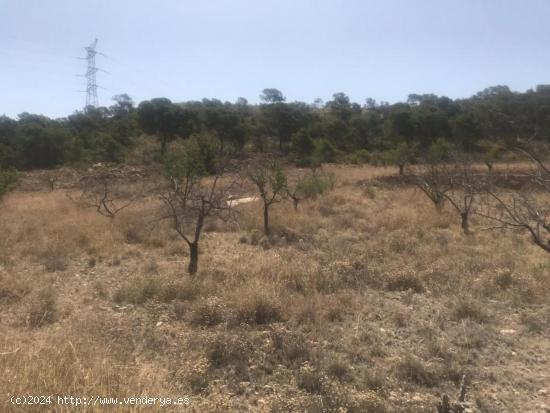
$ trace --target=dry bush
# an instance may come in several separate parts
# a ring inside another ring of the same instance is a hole
[[[296,375],[297,387],[309,393],[320,394],[324,393],[326,386],[325,384],[327,379],[322,373],[316,370],[306,363],[300,370]]]
[[[425,387],[433,387],[437,385],[439,381],[439,379],[433,367],[428,365],[421,360],[413,356],[409,355],[401,359],[401,360],[395,367],[396,375],[400,378]]]
[[[242,378],[246,378],[248,371],[248,361],[252,348],[250,343],[238,335],[221,333],[214,336],[212,340],[206,345],[206,353],[208,361],[213,368],[225,368],[232,367],[237,375]]]
[[[275,351],[274,356],[281,362],[289,366],[296,366],[308,361],[312,361],[314,358],[309,345],[306,340],[303,334],[284,330],[274,330],[271,335],[272,346]]]
[[[150,277],[146,278],[141,278],[133,281],[115,291],[113,297],[113,301],[117,303],[121,303],[142,304],[149,300],[153,299],[159,296],[163,288],[163,283],[161,279],[157,277]]]
[[[189,301],[193,301],[198,299],[207,293],[208,286],[200,280],[186,279],[181,280],[163,280],[163,287],[159,295],[159,299],[164,302],[169,302],[174,300]]]
[[[452,340],[455,344],[464,349],[471,350],[479,350],[485,347],[491,338],[491,331],[486,325],[482,325],[468,318],[462,321],[456,330],[452,333],[454,337]]]
[[[68,265],[69,259],[66,252],[61,248],[57,247],[51,247],[53,248],[48,248],[40,253],[38,257],[38,261],[42,264],[47,272],[52,272],[63,271],[67,269]]]
[[[367,368],[362,371],[358,380],[358,382],[365,386],[366,389],[380,393],[382,393],[385,391],[387,384],[387,373],[378,368]]]
[[[521,323],[526,327],[528,331],[535,334],[539,334],[545,332],[550,325],[550,309],[542,310],[523,313],[521,316]]]
[[[6,209],[3,213],[0,223],[0,227],[5,236],[3,240],[7,245],[11,245],[12,256],[19,256],[24,260],[29,258],[37,261],[47,267],[49,272],[64,269],[75,255],[92,250],[98,253],[111,252],[120,243],[121,235],[116,226],[111,225],[92,211],[80,209],[56,191],[52,193],[19,193],[5,200]]]
[[[372,413],[387,413],[387,404],[380,396],[373,392],[362,393],[353,391],[346,391],[339,386],[331,385],[333,386],[325,386],[321,395],[315,395],[310,404],[299,410],[285,410],[288,411],[305,411],[315,413],[329,412]]]
[[[469,319],[475,321],[479,323],[486,323],[489,319],[489,317],[486,310],[480,302],[473,297],[464,295],[459,297],[454,301],[452,309],[452,314],[454,318],[458,320]]]
[[[235,297],[232,305],[235,310],[236,321],[239,325],[241,323],[252,324],[267,324],[278,321],[282,319],[282,311],[280,301],[273,293],[257,288],[250,288],[244,291],[240,291],[237,297]]]
[[[7,394],[20,395],[44,394],[85,396],[93,394],[108,397],[131,397],[137,394],[154,394],[158,397],[168,396],[167,388],[158,384],[163,372],[145,365],[125,365],[121,368],[122,361],[115,358],[106,346],[88,335],[84,338],[78,335],[69,335],[57,332],[57,334],[47,336],[30,347],[19,346],[19,351],[2,357],[3,374],[0,378],[0,386]],[[17,348],[18,343],[13,340],[1,339],[1,348]],[[87,406],[86,411],[94,413],[104,412],[104,407]],[[156,406],[148,411],[159,412],[163,410]]]
[[[36,296],[32,298],[29,310],[28,319],[28,325],[31,327],[41,327],[45,325],[50,324],[56,321],[58,315],[56,301],[56,294],[54,288],[47,288],[40,291]]]
[[[21,275],[16,275],[11,272],[3,272],[0,266],[0,304],[12,304],[17,302],[30,293],[32,284],[31,281]]]
[[[350,382],[353,380],[352,371],[348,362],[344,360],[340,359],[335,359],[330,361],[325,370],[327,375],[332,378],[336,379],[342,382]]]
[[[423,293],[425,290],[424,284],[417,274],[403,274],[392,277],[387,283],[387,289],[390,291],[411,291],[415,293]]]
[[[193,308],[191,322],[197,326],[211,327],[226,321],[229,317],[229,313],[227,305],[223,299],[215,296],[212,296],[198,302]]]
[[[208,372],[210,368],[210,362],[206,357],[202,356],[190,364],[192,365],[186,365],[174,372],[174,378],[176,382],[183,382],[185,389],[190,388],[193,394],[199,394],[207,390],[209,383],[209,377]]]

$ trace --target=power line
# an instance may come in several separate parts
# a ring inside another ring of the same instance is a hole
[[[95,61],[95,57],[98,53],[96,50],[98,40],[97,38],[87,47],[85,47],[87,54],[85,59],[87,60],[87,70],[85,75],[87,80],[86,95],[86,102],[85,107],[91,106],[96,108],[98,105],[98,96],[97,91],[98,87],[96,79],[96,74],[99,69],[96,66]]]

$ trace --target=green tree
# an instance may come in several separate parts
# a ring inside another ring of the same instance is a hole
[[[275,203],[281,200],[287,186],[287,178],[281,166],[276,161],[267,161],[256,167],[249,169],[247,174],[250,181],[256,186],[263,204],[263,212],[264,234],[269,237],[270,234],[269,219],[269,208]]]
[[[416,145],[407,143],[403,141],[399,143],[396,147],[388,152],[387,156],[387,160],[393,164],[397,165],[399,169],[399,175],[402,176],[404,175],[404,169],[406,165],[413,161],[417,153],[417,149]]]
[[[166,177],[170,180],[170,184],[161,196],[164,206],[164,211],[161,219],[167,219],[171,221],[172,227],[188,246],[189,250],[189,257],[188,274],[194,274],[198,271],[200,238],[206,222],[213,217],[228,219],[231,215],[231,204],[230,191],[235,184],[235,179],[225,174],[230,160],[216,147],[215,139],[201,139],[199,135],[195,135],[183,144],[181,150],[172,151],[166,158],[165,165]]]
[[[70,131],[60,122],[52,121],[44,117],[24,113],[20,115],[16,133],[17,140],[16,145],[19,159],[18,164],[23,168],[51,168],[62,164],[70,159],[70,155],[74,142],[74,138]]]
[[[465,112],[455,117],[452,122],[452,127],[453,133],[464,150],[471,151],[473,150],[475,143],[481,137],[483,132],[478,120],[474,114],[470,112]]]
[[[267,88],[262,91],[262,93],[260,96],[261,101],[268,104],[281,103],[285,101],[286,101],[286,99],[281,91],[275,88]]]
[[[181,107],[174,105],[168,98],[154,98],[153,100],[141,102],[138,107],[138,113],[140,125],[145,132],[152,135],[158,135],[161,145],[160,149],[162,157],[165,154],[167,143],[175,138],[182,126],[183,122],[184,113]]]
[[[299,163],[302,164],[311,156],[315,148],[314,142],[308,129],[303,128],[298,131],[292,135],[292,150],[296,155]]]
[[[18,176],[17,172],[13,169],[0,169],[0,199],[7,193],[14,188],[17,181]]]
[[[260,105],[261,121],[267,133],[278,138],[279,144],[279,149],[282,153],[285,149],[285,145],[290,142],[292,134],[309,125],[311,117],[310,109],[307,105],[300,103],[292,103],[288,104],[281,102]]]

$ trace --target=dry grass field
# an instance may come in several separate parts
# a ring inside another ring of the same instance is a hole
[[[208,222],[201,240],[199,272],[193,278],[186,274],[187,246],[169,227],[148,225],[153,211],[160,205],[155,199],[135,202],[112,221],[67,199],[65,189],[34,188],[25,184],[4,198],[0,206],[0,412],[48,411],[125,412],[132,411],[249,412],[432,412],[444,393],[456,399],[462,375],[466,373],[472,412],[550,412],[550,259],[546,253],[532,244],[525,234],[482,230],[485,225],[473,216],[470,236],[462,235],[459,217],[449,207],[438,213],[427,198],[413,187],[388,185],[381,177],[397,174],[394,168],[363,166],[328,166],[336,178],[335,188],[316,199],[302,202],[296,212],[288,200],[273,206],[271,239],[262,238],[261,204],[253,202],[239,206],[239,223]],[[11,395],[44,395],[48,394],[87,397],[188,397],[191,403],[186,407],[134,406],[72,406],[36,407],[12,405],[8,400]]]

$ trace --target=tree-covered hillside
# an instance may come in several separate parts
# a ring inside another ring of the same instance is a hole
[[[54,167],[68,163],[121,162],[126,151],[133,146],[141,134],[158,137],[158,156],[163,155],[170,141],[185,139],[196,133],[209,133],[219,139],[222,147],[231,147],[238,151],[279,151],[300,165],[309,165],[321,162],[383,160],[398,163],[403,159],[424,152],[433,145],[449,144],[463,151],[494,154],[503,146],[518,139],[527,139],[550,142],[550,85],[541,85],[524,93],[513,92],[506,86],[490,87],[467,99],[452,99],[431,94],[410,94],[406,102],[392,104],[366,99],[364,104],[352,102],[345,93],[335,93],[330,101],[324,103],[318,99],[314,103],[288,102],[281,91],[274,89],[263,89],[260,105],[251,105],[242,97],[234,103],[211,99],[175,103],[166,98],[155,98],[136,105],[128,95],[116,95],[112,107],[87,108],[61,119],[51,119],[41,115],[21,113],[16,120],[5,116],[0,117],[0,168],[32,169]]]

